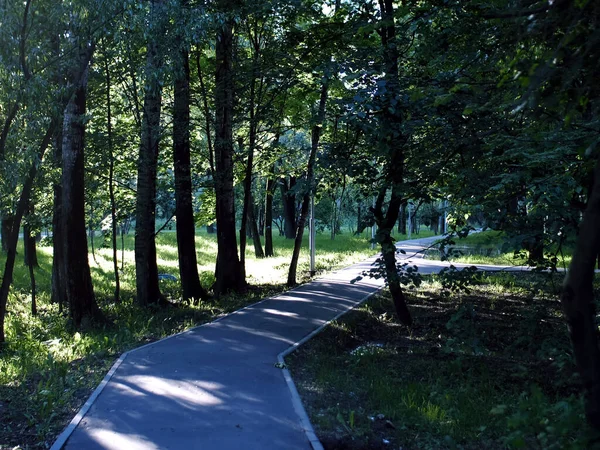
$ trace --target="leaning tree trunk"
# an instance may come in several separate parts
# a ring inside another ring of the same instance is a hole
[[[594,269],[596,257],[600,251],[600,159],[598,159],[595,169],[592,191],[579,230],[576,246],[569,269],[565,278],[561,299],[563,308],[567,321],[576,362],[583,384],[585,396],[585,411],[587,420],[595,429],[600,429],[600,353],[596,320],[594,288]]]
[[[5,335],[4,326],[8,296],[13,277],[20,224],[30,199],[34,181],[37,174],[39,162],[42,160],[46,150],[50,143],[56,124],[53,120],[43,139],[34,161],[30,167],[22,189],[15,213],[14,212],[15,225],[11,231],[8,240],[8,249],[5,262],[4,270],[0,287],[0,343],[5,343]]]
[[[232,124],[234,104],[233,97],[234,86],[233,79],[233,22],[232,18],[227,18],[221,25],[217,34],[216,45],[215,106],[215,173],[216,215],[218,252],[215,276],[216,280],[213,288],[215,295],[221,295],[231,291],[240,292],[246,290],[246,284],[242,266],[238,258],[236,235],[233,160],[234,153]]]
[[[321,89],[319,107],[315,124],[312,130],[311,139],[311,150],[307,166],[306,179],[306,190],[303,196],[300,217],[297,225],[297,229],[291,261],[288,273],[287,286],[291,287],[296,285],[297,269],[298,261],[303,238],[303,234],[308,214],[310,202],[310,198],[313,193],[314,168],[316,160],[316,156],[321,134],[321,130],[325,117],[325,110],[328,93],[328,83],[327,79],[323,84]]]
[[[65,237],[63,244],[64,257],[65,291],[65,298],[68,302],[70,314],[74,325],[77,329],[86,322],[94,322],[103,321],[103,316],[96,302],[93,289],[88,258],[88,249],[86,232],[84,186],[84,147],[87,77],[87,72],[82,79],[64,111],[63,126],[62,157],[62,227]]]
[[[160,292],[158,274],[155,234],[156,184],[160,134],[161,96],[162,92],[161,83],[156,74],[161,68],[163,63],[158,46],[158,42],[163,33],[160,25],[160,31],[156,30],[150,36],[148,44],[146,66],[149,75],[144,98],[140,148],[137,167],[138,173],[136,204],[135,252],[136,274],[136,300],[139,305],[145,306],[151,304],[166,304],[166,300]],[[163,0],[153,0],[151,6],[152,10],[151,21],[155,26],[161,19]]]
[[[179,67],[176,74],[174,85],[173,136],[175,187],[176,211],[176,228],[178,251],[179,270],[184,300],[192,299],[196,301],[208,298],[208,294],[201,285],[198,272],[195,244],[195,226],[192,199],[191,165],[190,146],[190,92],[189,83],[190,79],[189,58],[187,50],[180,50],[179,55]]]

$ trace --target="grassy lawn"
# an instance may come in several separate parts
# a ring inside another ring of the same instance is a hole
[[[450,261],[470,264],[485,264],[514,266],[526,264],[525,253],[515,254],[515,246],[505,237],[504,233],[498,231],[489,230],[476,233],[471,233],[465,238],[454,238],[455,244],[453,247],[463,252],[460,256],[453,256]],[[566,267],[570,264],[573,245],[571,242],[564,246],[563,252],[557,255],[558,260],[557,265],[558,268]],[[431,258],[439,259],[439,253],[436,251],[430,251]]]
[[[503,274],[483,277],[469,294],[441,295],[440,284],[432,276],[408,298],[416,323],[411,331],[396,323],[390,300],[385,294],[374,298],[330,325],[319,335],[286,359],[313,424],[326,449],[484,449],[523,448],[566,449],[589,448],[578,377],[574,373],[570,343],[555,292],[561,278],[540,274]]]
[[[90,254],[90,264],[95,292],[101,307],[112,322],[111,326],[74,333],[67,319],[50,300],[52,247],[38,247],[39,266],[36,270],[39,314],[34,317],[30,314],[31,302],[28,272],[22,261],[23,250],[21,241],[15,270],[14,285],[9,299],[6,326],[7,342],[0,355],[0,448],[46,448],[74,415],[119,355],[125,351],[200,324],[284,290],[294,241],[274,236],[275,258],[255,259],[252,244],[247,247],[247,278],[252,288],[243,296],[230,296],[195,306],[181,303],[178,283],[161,281],[163,291],[175,305],[170,309],[142,309],[134,304],[135,287],[134,238],[130,235],[125,237],[124,268],[121,273],[122,303],[112,303],[114,286],[111,249],[101,247],[102,237],[95,238],[95,258]],[[362,236],[353,236],[349,233],[339,234],[333,242],[326,233],[317,235],[317,274],[343,267],[367,258],[375,253],[365,232]],[[203,285],[208,288],[214,281],[214,267],[217,249],[216,235],[200,231],[196,238],[199,271]],[[178,276],[176,233],[166,231],[157,236],[158,271]],[[307,237],[298,268],[298,282],[309,281],[308,241]],[[4,266],[4,255],[0,255],[0,267]],[[428,235],[424,231],[417,237]]]

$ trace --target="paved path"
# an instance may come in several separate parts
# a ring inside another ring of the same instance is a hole
[[[301,421],[303,410],[295,401],[285,378],[286,371],[275,366],[281,353],[332,319],[356,305],[381,287],[381,280],[364,279],[354,285],[348,282],[370,267],[375,258],[366,261],[323,277],[271,299],[266,300],[227,316],[221,320],[198,327],[127,353],[115,365],[101,386],[87,403],[92,406],[78,423],[81,412],[54,445],[53,450],[63,449],[64,438],[68,438],[64,448],[76,450],[109,449],[129,450],[144,449],[262,449],[311,449],[305,422]],[[417,263],[424,274],[437,271],[446,264],[422,259],[413,253],[434,242],[435,237],[399,243],[409,259]]]

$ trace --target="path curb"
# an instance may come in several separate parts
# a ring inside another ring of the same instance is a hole
[[[385,285],[383,285],[365,296],[352,306],[329,320],[300,340],[278,355],[278,361],[279,365],[282,369],[284,377],[290,391],[294,408],[300,419],[301,424],[313,450],[324,450],[323,446],[318,438],[310,421],[290,372],[287,368],[285,364],[284,358],[295,351],[301,346],[310,340],[318,334],[331,323],[359,306],[367,300],[381,291]]]

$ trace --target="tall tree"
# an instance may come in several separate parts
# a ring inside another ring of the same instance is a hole
[[[136,275],[136,300],[139,305],[157,304],[166,304],[166,300],[160,291],[158,273],[155,236],[156,188],[157,168],[161,130],[160,120],[162,101],[162,88],[163,52],[161,48],[161,40],[164,36],[165,10],[163,0],[152,0],[149,20],[152,32],[148,34],[148,38],[146,62],[146,86],[144,98],[141,139],[137,168],[138,173],[136,208],[135,249]]]
[[[216,212],[218,251],[215,277],[216,279],[213,289],[216,296],[232,291],[239,292],[246,290],[246,284],[243,268],[239,260],[237,251],[233,167],[234,148],[233,141],[234,86],[233,75],[234,21],[231,14],[227,14],[218,28],[216,39],[215,113],[215,174]],[[219,4],[225,12],[229,3],[222,0]]]
[[[176,222],[179,268],[180,277],[184,300],[192,299],[196,301],[207,298],[208,294],[201,284],[198,273],[195,240],[195,226],[192,199],[191,165],[190,146],[190,78],[189,53],[183,35],[183,24],[181,22],[176,40],[177,63],[174,75],[173,139],[174,171],[175,180]],[[181,8],[185,10],[188,0],[182,0]]]
[[[63,118],[62,165],[62,229],[67,237],[63,243],[65,273],[65,297],[69,305],[70,314],[75,327],[81,327],[83,320],[98,321],[104,319],[96,302],[92,284],[89,264],[85,215],[84,182],[84,145],[86,101],[88,69],[87,66],[77,87],[64,112]],[[81,50],[82,58],[90,59],[91,51],[84,48]]]

